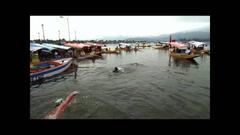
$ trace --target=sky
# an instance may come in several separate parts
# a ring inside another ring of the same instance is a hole
[[[60,16],[30,16],[30,40],[37,39],[43,39],[42,23],[44,27],[44,31],[45,39],[50,39],[55,40],[59,39],[59,30],[60,32],[60,38],[63,38],[69,41],[68,26],[69,21],[70,40],[75,40],[75,32],[76,34],[76,40],[95,40],[104,39],[105,37],[114,36],[142,37],[147,36],[158,36],[164,34],[169,34],[177,32],[195,30],[193,29],[206,28],[210,29],[210,16],[64,16],[60,17]]]

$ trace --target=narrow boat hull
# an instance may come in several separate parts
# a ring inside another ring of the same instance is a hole
[[[89,59],[100,58],[103,56],[97,55],[91,55],[89,56],[84,56],[76,58],[79,60]]]
[[[200,56],[201,55],[195,54],[189,54],[191,55],[186,54],[174,53],[170,53],[170,57],[171,56],[175,58],[184,59],[193,59]]]
[[[62,72],[69,68],[69,66],[70,66],[72,62],[72,58],[66,58],[64,59],[56,60],[53,62],[57,62],[61,63],[62,60],[63,62],[63,63],[55,67],[50,68],[39,72],[33,73],[30,74],[30,80],[31,82],[36,81],[42,78],[47,78],[53,76]]]

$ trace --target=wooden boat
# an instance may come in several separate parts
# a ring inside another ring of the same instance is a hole
[[[101,53],[112,54],[119,54],[121,52],[118,50],[107,50],[109,51],[104,51]]]
[[[103,56],[99,55],[88,55],[86,56],[82,56],[76,58],[79,60],[90,59],[101,58]]]
[[[176,50],[170,51],[170,56],[175,57],[173,58],[186,59],[192,59],[200,56],[199,54],[189,53],[191,54],[185,53],[187,50],[187,45],[184,44],[180,42],[177,42],[173,41],[175,42],[170,42],[170,45],[175,48],[176,48]]]
[[[192,52],[196,54],[202,54],[206,53],[207,54],[210,50],[207,49],[208,44],[207,46],[207,44],[203,42],[193,41],[189,41],[188,44],[192,49]]]
[[[171,56],[175,58],[187,59],[191,59],[201,56],[198,54],[191,54],[179,53],[175,53],[171,52],[170,55]]]
[[[207,50],[198,50],[192,49],[192,52],[195,54],[207,54],[211,51]]]
[[[55,60],[51,61],[43,62],[36,64],[31,67],[30,68],[30,81],[33,82],[43,78],[47,78],[58,74],[66,70],[67,69],[68,69],[72,62],[72,58],[65,58],[63,59]]]
[[[167,46],[154,46],[151,48],[158,49],[169,49],[169,47]]]

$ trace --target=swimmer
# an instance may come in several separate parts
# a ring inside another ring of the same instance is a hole
[[[123,69],[124,68],[116,67],[115,67],[113,72],[120,72],[120,71],[124,72]]]
[[[115,67],[113,72],[119,72],[119,71],[118,67]]]

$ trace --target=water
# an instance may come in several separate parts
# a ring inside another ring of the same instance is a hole
[[[192,61],[175,60],[169,57],[167,50],[159,50],[151,48],[145,48],[140,51],[124,52],[118,55],[114,54],[104,54],[102,59],[78,61],[77,79],[74,79],[74,73],[70,73],[62,76],[57,79],[50,81],[30,90],[30,115],[31,119],[42,119],[50,111],[55,107],[54,102],[59,98],[65,98],[71,92],[75,90],[81,92],[75,98],[72,103],[65,111],[60,119],[210,119],[210,55],[205,55],[196,58]],[[112,72],[115,66],[121,66],[125,72],[114,73]]]

